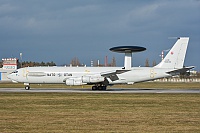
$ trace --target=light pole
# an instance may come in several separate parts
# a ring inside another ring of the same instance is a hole
[[[20,53],[20,59],[21,69],[22,67],[22,53]]]

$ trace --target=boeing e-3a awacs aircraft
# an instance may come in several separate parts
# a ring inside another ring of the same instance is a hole
[[[183,67],[184,62],[187,48],[189,39],[189,37],[180,37],[162,61],[157,65],[153,67],[131,67],[132,53],[141,51],[146,50],[146,48],[134,46],[125,46],[115,47],[110,49],[111,51],[125,53],[124,67],[30,67],[20,68],[8,75],[8,78],[15,82],[19,82],[24,83],[26,91],[30,89],[30,84],[55,83],[64,83],[67,85],[83,85],[87,84],[92,85],[92,90],[106,90],[107,85],[122,84],[132,84],[140,82],[148,81],[161,78],[173,76],[187,71],[195,67],[192,66],[190,67]]]

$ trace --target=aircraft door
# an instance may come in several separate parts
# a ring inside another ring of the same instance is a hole
[[[150,69],[150,78],[155,78],[157,73],[156,72],[154,69]]]
[[[154,78],[155,74],[154,76],[154,69],[150,69],[150,78]]]
[[[28,76],[29,70],[28,72],[27,68],[23,68],[22,71],[22,75],[23,79],[27,80],[28,82]]]

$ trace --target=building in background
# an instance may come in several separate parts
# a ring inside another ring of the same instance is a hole
[[[7,75],[17,69],[18,63],[18,59],[16,58],[5,58],[3,59],[2,60],[2,68],[0,68],[0,82],[10,82],[10,81],[7,77]]]

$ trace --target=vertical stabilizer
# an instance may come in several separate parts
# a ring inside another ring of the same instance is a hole
[[[189,37],[180,37],[171,49],[163,60],[156,66],[154,67],[165,68],[183,68],[183,66],[185,58],[187,48],[189,40]]]

